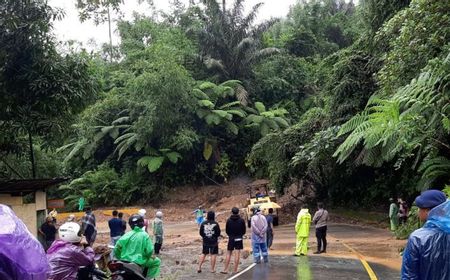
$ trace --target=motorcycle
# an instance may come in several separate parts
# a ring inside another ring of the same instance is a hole
[[[143,269],[138,265],[133,263],[118,260],[114,260],[108,263],[108,267],[111,272],[111,279],[114,280],[146,280]]]
[[[106,273],[98,269],[93,265],[88,266],[82,267],[78,270],[77,280],[103,280],[107,279],[107,277]]]

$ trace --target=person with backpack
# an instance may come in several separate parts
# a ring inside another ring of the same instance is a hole
[[[239,214],[239,210],[237,207],[233,207],[231,211],[231,215],[226,223],[226,232],[229,238],[228,240],[227,251],[224,270],[220,273],[227,274],[231,258],[233,251],[235,251],[234,264],[234,268],[233,272],[236,273],[238,270],[240,258],[240,253],[243,248],[243,237],[246,232],[246,228],[245,221],[241,218]]]
[[[211,272],[215,273],[215,268],[216,260],[218,253],[218,238],[221,234],[221,230],[219,224],[215,220],[215,212],[210,210],[207,214],[207,219],[200,226],[199,233],[203,240],[203,245],[202,254],[200,258],[199,265],[197,272],[200,273],[202,272],[202,266],[204,262],[207,255],[211,255]]]
[[[260,207],[254,208],[254,214],[251,219],[252,241],[252,245],[254,261],[256,263],[261,263],[261,256],[266,264],[268,261],[268,256],[267,243],[266,236],[268,227],[266,218],[262,215],[261,210]]]

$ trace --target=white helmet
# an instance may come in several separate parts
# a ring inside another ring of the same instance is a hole
[[[74,222],[67,222],[62,225],[59,229],[59,237],[64,241],[72,243],[78,243],[81,241],[82,237],[77,234],[80,232],[80,225]]]
[[[157,211],[155,215],[157,216],[155,217],[162,218],[163,217],[163,213],[161,211]]]
[[[139,215],[143,217],[145,216],[146,212],[146,210],[144,209],[140,209],[138,212]]]

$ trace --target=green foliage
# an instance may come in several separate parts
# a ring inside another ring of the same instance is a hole
[[[251,66],[262,59],[279,52],[274,48],[262,48],[259,40],[262,34],[270,25],[270,23],[264,23],[254,28],[253,24],[256,18],[258,11],[262,4],[256,4],[247,15],[243,14],[244,9],[243,4],[244,0],[235,1],[232,8],[228,10],[222,9],[215,0],[206,0],[202,2],[205,6],[201,18],[201,27],[197,29],[197,36],[204,62],[210,72],[217,75],[219,81],[234,79],[245,81],[252,76],[252,71]]]
[[[290,11],[286,19],[274,25],[264,36],[265,45],[288,49],[291,54],[302,57],[307,57],[317,55],[327,55],[339,49],[351,45],[357,35],[358,25],[355,19],[355,7],[352,2],[348,3],[341,1],[329,0],[331,1],[299,1],[291,7]]]
[[[409,212],[408,217],[408,219],[406,223],[399,226],[397,230],[395,231],[395,235],[397,239],[407,239],[412,232],[421,227],[421,224],[418,216],[418,212],[419,208],[415,206],[413,206]]]
[[[153,151],[153,155],[149,156],[145,156],[139,159],[137,162],[138,165],[143,167],[147,167],[150,173],[151,172],[152,173],[157,171],[162,165],[166,159],[173,164],[176,164],[182,157],[180,154],[170,149],[159,149],[159,151]]]
[[[450,26],[450,18],[447,13],[450,9],[450,3],[446,1],[418,0],[412,0],[409,6],[399,12],[387,22],[383,26],[378,32],[375,39],[380,42],[388,42],[387,47],[388,51],[385,56],[384,61],[384,65],[378,75],[383,90],[383,94],[390,95],[395,92],[398,88],[409,83],[411,79],[417,77],[421,69],[426,66],[429,60],[436,57],[445,57],[448,52],[448,43],[450,39],[450,34],[445,27]]]
[[[408,85],[400,89],[389,99],[371,98],[366,109],[343,125],[339,133],[341,135],[351,132],[343,143],[339,146],[334,155],[338,157],[338,161],[342,162],[347,159],[359,144],[363,143],[363,149],[359,156],[361,162],[368,165],[379,166],[384,162],[388,162],[399,156],[396,165],[399,169],[404,158],[415,156],[417,162],[423,161],[419,170],[422,174],[422,178],[428,180],[428,184],[419,183],[419,188],[427,188],[435,180],[443,176],[448,178],[449,163],[447,158],[436,156],[436,151],[449,148],[443,126],[443,118],[448,115],[448,107],[449,94],[448,90],[450,67],[450,55],[443,60],[439,59],[431,60],[428,67],[424,69],[422,73]]]
[[[214,167],[214,174],[219,177],[226,181],[230,174],[230,170],[231,162],[227,154],[222,152],[219,163]]]
[[[289,113],[284,108],[274,109],[267,111],[263,103],[259,102],[255,102],[254,107],[255,105],[256,110],[249,108],[246,109],[251,113],[245,118],[246,127],[252,127],[257,128],[262,137],[272,132],[280,131],[289,127],[289,123],[287,118],[284,116]]]

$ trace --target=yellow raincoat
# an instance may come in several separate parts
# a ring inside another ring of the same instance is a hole
[[[305,255],[307,254],[308,246],[307,248],[309,235],[311,220],[311,216],[308,209],[301,209],[297,217],[296,226],[295,224],[296,238],[296,246],[295,255]]]

